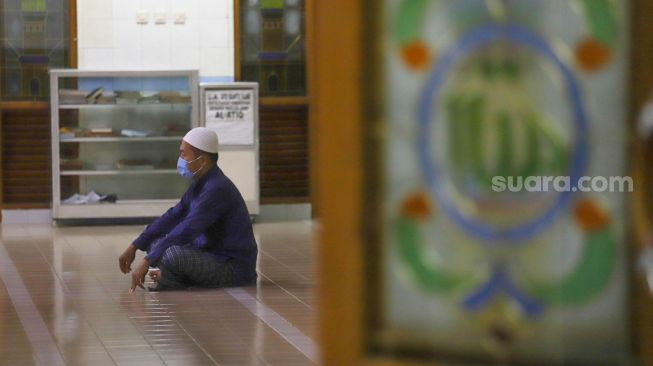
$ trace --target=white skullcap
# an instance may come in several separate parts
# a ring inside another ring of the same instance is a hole
[[[196,127],[188,132],[184,137],[183,140],[194,147],[203,151],[210,153],[218,153],[218,149],[219,145],[217,133],[210,129],[203,127]]]

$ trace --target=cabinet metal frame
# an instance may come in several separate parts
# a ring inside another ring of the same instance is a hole
[[[99,137],[97,141],[87,138],[78,140],[59,140],[59,114],[62,109],[101,107],[90,105],[62,106],[59,101],[59,79],[64,78],[129,78],[186,77],[188,81],[188,91],[191,98],[191,112],[190,129],[199,126],[199,97],[198,93],[199,77],[197,70],[90,70],[65,69],[52,69],[50,73],[51,144],[52,200],[52,220],[67,219],[122,218],[156,217],[163,213],[165,209],[175,204],[179,200],[122,200],[117,204],[73,205],[61,205],[61,194],[60,143],[69,142],[98,143],[105,143],[113,140]],[[138,108],[144,105],[102,105],[101,108]],[[140,141],[161,141],[160,137],[152,137],[151,140],[147,138],[139,138]],[[126,139],[117,139],[114,141],[131,141]],[[129,176],[138,172],[132,172]]]

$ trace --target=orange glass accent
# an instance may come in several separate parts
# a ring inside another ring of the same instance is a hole
[[[411,195],[406,199],[402,205],[401,210],[401,214],[406,217],[417,220],[426,220],[431,216],[433,211],[431,201],[427,194],[423,192],[419,192]]]
[[[601,42],[593,38],[586,38],[577,45],[576,50],[576,58],[579,65],[583,70],[591,72],[600,70],[610,62],[612,58],[612,50]]]
[[[608,214],[595,202],[589,199],[581,199],[576,203],[573,211],[575,218],[582,230],[589,232],[599,230],[606,226],[610,221]]]
[[[404,45],[401,50],[401,56],[404,61],[409,68],[413,70],[423,70],[427,68],[431,62],[432,56],[427,46],[421,41],[416,41],[411,43]]]

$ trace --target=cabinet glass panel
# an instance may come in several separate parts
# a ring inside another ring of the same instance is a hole
[[[373,68],[367,111],[378,114],[366,129],[369,162],[369,178],[365,215],[370,263],[375,284],[368,284],[369,344],[372,350],[407,357],[428,355],[449,364],[592,365],[631,365],[631,352],[625,200],[633,181],[612,181],[627,174],[626,108],[629,1],[590,0],[562,1],[385,0],[369,2],[376,36],[367,43],[378,45],[379,54],[371,54],[368,65]]]
[[[135,72],[124,76],[96,76],[91,72],[88,77],[76,74],[60,76],[57,80],[57,136],[59,162],[58,175],[60,182],[58,193],[61,205],[108,204],[124,201],[136,201],[179,200],[189,183],[177,174],[176,165],[182,136],[196,125],[197,80],[196,75],[142,76]]]

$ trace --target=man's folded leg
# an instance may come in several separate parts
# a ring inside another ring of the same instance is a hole
[[[155,290],[162,290],[183,289],[191,286],[208,287],[224,287],[233,286],[235,277],[232,262],[223,262],[211,254],[196,248],[189,246],[170,246],[164,253],[159,262],[158,266],[161,271],[160,277]]]

